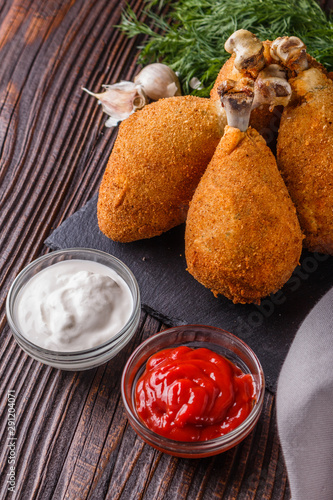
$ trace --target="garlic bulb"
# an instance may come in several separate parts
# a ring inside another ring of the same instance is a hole
[[[139,85],[141,85],[145,93],[150,99],[155,100],[162,98],[173,97],[171,96],[181,95],[180,84],[177,76],[173,70],[165,64],[157,63],[153,63],[143,68],[139,74],[135,77],[134,82]]]
[[[111,117],[104,123],[108,127],[116,126],[121,121],[125,119],[137,110],[143,108],[148,101],[144,91],[141,85],[127,81],[122,81],[122,82],[110,85],[102,85],[107,91],[97,94],[92,92],[83,87],[84,91],[98,99],[98,103],[102,105],[103,111]]]

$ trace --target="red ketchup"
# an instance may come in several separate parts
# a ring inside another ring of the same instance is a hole
[[[177,441],[204,441],[219,437],[235,429],[249,415],[256,400],[254,383],[252,375],[244,373],[229,360],[206,348],[193,349],[185,346],[160,351],[149,358],[144,372],[136,385],[135,396],[136,407],[138,414],[147,427],[158,434]]]

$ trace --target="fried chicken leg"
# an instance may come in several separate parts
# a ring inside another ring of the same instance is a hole
[[[271,42],[267,41],[262,42],[252,33],[244,29],[240,29],[231,35],[225,44],[225,50],[231,54],[231,56],[222,67],[218,75],[210,94],[211,99],[219,102],[220,98],[218,93],[218,89],[222,82],[228,79],[237,81],[244,77],[249,76],[256,78],[259,72],[272,62],[270,47]],[[268,103],[260,103],[252,112],[250,118],[250,125],[258,131],[265,139],[268,145],[274,148],[276,140],[279,122],[282,111],[282,108],[272,108]]]
[[[99,190],[98,207],[98,221],[101,231],[113,240],[127,242],[156,236],[185,221],[190,200],[198,183],[210,160],[223,133],[226,120],[219,104],[207,99],[190,96],[162,99],[145,107],[131,116],[121,123],[118,135]]]
[[[185,243],[185,252],[188,270],[200,283],[211,289],[214,294],[223,294],[235,303],[259,303],[260,299],[277,290],[287,281],[298,263],[302,247],[302,235],[296,215],[296,211],[277,167],[275,158],[263,139],[255,129],[247,128],[254,94],[253,83],[243,80],[232,86],[230,81],[224,82],[221,90],[223,103],[226,109],[229,124],[232,119],[234,127],[227,126],[214,155],[196,190],[190,205],[186,224]]]
[[[277,153],[277,162],[290,194],[295,204],[301,227],[305,235],[304,246],[310,250],[333,255],[333,83],[320,68],[317,64],[307,57],[304,44],[295,37],[284,37],[274,42],[272,48],[275,52],[275,56],[292,72],[297,75],[289,79],[293,92],[293,99],[283,112],[278,136]]]

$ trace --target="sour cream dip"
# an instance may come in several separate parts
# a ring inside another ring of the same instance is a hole
[[[33,343],[48,350],[63,352],[71,352],[89,349],[102,344],[116,335],[126,324],[130,318],[133,310],[133,300],[131,292],[124,280],[117,272],[103,264],[89,260],[71,259],[56,263],[42,270],[30,279],[19,292],[15,304],[15,312],[20,330],[24,336]]]

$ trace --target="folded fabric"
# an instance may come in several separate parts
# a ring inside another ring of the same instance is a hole
[[[288,473],[292,496],[292,500],[333,500],[333,289],[331,289],[318,303],[304,320],[297,333],[284,363],[279,377],[277,389],[277,419],[279,435]]]

